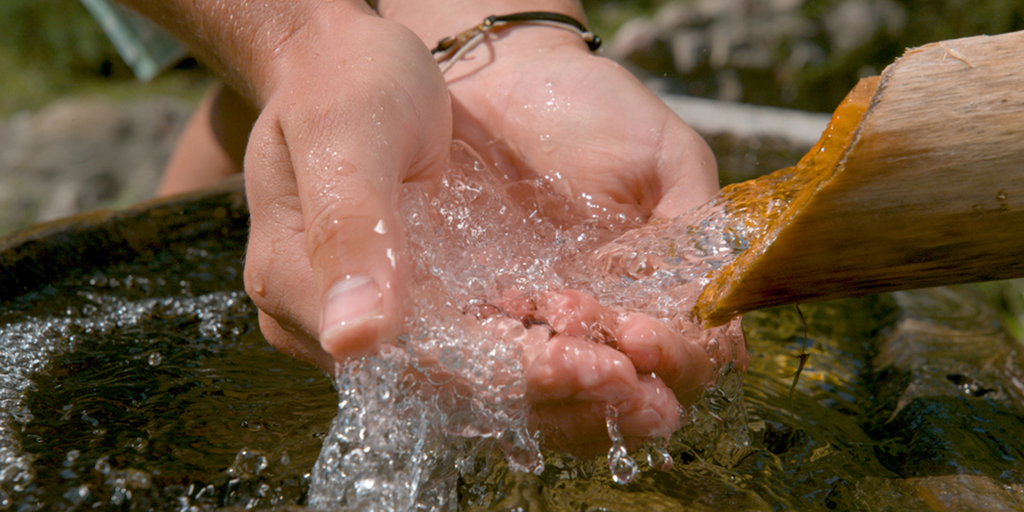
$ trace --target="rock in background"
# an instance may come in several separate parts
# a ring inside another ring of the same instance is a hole
[[[157,186],[162,170],[193,107],[190,103],[169,99],[152,99],[136,103],[120,104],[96,100],[61,100],[37,112],[22,112],[0,123],[0,235],[36,222],[48,221],[99,208],[120,208],[151,197]],[[715,154],[723,184],[746,180],[793,164],[816,142],[828,120],[827,115],[728,103],[671,95],[664,97],[666,103],[707,140]]]
[[[624,63],[654,87],[665,92],[830,113],[859,78],[878,74],[908,47],[970,35],[1003,33],[1024,28],[1024,5],[1019,2],[966,2],[962,0],[934,0],[927,2],[908,0],[676,0],[663,4],[652,16],[635,18],[622,25],[608,43],[607,54]]]
[[[102,207],[123,207],[151,196],[155,190],[163,167],[193,107],[186,102],[168,99],[153,99],[131,104],[123,105],[97,100],[60,100],[37,112],[21,112],[0,123],[0,234],[40,221],[51,220]]]

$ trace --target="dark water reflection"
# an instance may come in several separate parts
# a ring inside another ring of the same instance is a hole
[[[308,476],[338,402],[330,379],[319,370],[280,355],[259,334],[254,307],[242,291],[239,240],[206,239],[138,261],[92,270],[46,286],[5,305],[1,317],[8,331],[25,324],[40,327],[21,336],[23,344],[45,339],[57,346],[71,348],[50,356],[46,371],[35,373],[24,397],[30,419],[22,424],[17,437],[23,451],[31,455],[34,477],[24,490],[3,486],[12,509],[70,510],[110,504],[133,510],[188,510],[188,506],[211,507],[302,502],[308,485]]]
[[[309,475],[337,406],[337,396],[325,374],[274,352],[259,334],[254,308],[241,291],[242,237],[200,236],[190,241],[122,261],[86,266],[0,304],[4,365],[1,403],[8,420],[7,441],[0,440],[0,510],[209,510],[223,507],[258,508],[305,504]],[[744,386],[748,446],[729,445],[708,431],[684,433],[672,446],[676,467],[667,473],[646,469],[629,486],[614,485],[601,462],[563,460],[552,455],[542,476],[509,473],[501,466],[462,481],[459,493],[465,509],[596,510],[1017,510],[1024,506],[1024,425],[1022,421],[1019,354],[988,311],[973,299],[949,290],[918,292],[808,305],[774,310],[748,314],[744,324],[753,361]],[[59,348],[41,355],[37,371],[19,371],[10,364],[15,345],[45,342]],[[20,477],[10,455],[16,451],[30,461],[31,472]],[[810,354],[797,386],[790,392],[801,352]]]

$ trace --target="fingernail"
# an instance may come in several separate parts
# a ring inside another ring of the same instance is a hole
[[[325,297],[323,304],[320,333],[323,340],[333,331],[350,327],[359,323],[370,317],[374,316],[380,309],[382,293],[375,279],[367,276],[356,276],[343,279],[334,284]]]

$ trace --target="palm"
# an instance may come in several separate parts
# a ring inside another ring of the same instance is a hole
[[[576,48],[555,47],[542,53],[504,54],[464,76],[455,75],[448,80],[453,100],[455,138],[464,139],[510,178],[538,176],[549,178],[558,191],[592,214],[610,213],[645,219],[651,216],[674,216],[705,201],[718,189],[714,177],[714,160],[703,141],[643,85],[613,61],[582,53]]]
[[[556,46],[540,50],[505,51],[493,60],[483,51],[472,61],[454,68],[447,78],[453,106],[454,136],[469,143],[482,157],[511,179],[543,177],[579,208],[577,212],[602,217],[623,215],[637,220],[678,215],[708,199],[718,189],[713,157],[705,143],[655,96],[617,64],[570,47]],[[555,446],[585,454],[606,444],[602,403],[619,406],[624,435],[637,439],[666,436],[678,426],[677,406],[694,402],[711,378],[711,363],[703,346],[678,334],[653,318],[633,313],[611,327],[619,351],[557,329],[553,340],[535,347],[537,354],[528,363],[527,384],[534,402],[535,422]],[[541,316],[551,325],[618,317],[587,296],[566,291]],[[733,356],[742,363],[746,355],[741,351]]]

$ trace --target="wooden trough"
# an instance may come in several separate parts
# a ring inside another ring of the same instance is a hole
[[[820,141],[796,166],[721,190],[729,215],[744,216],[759,229],[748,250],[710,276],[693,312],[708,326],[720,325],[740,313],[764,307],[895,290],[1024,277],[1024,58],[1024,31],[991,37],[981,36],[935,43],[909,50],[879,76],[862,80],[838,108]]]

